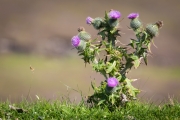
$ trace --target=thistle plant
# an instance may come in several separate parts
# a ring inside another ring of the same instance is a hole
[[[130,43],[126,45],[122,45],[119,39],[121,35],[119,27],[121,14],[119,11],[113,10],[108,11],[110,12],[105,12],[104,18],[99,17],[95,18],[87,17],[86,19],[86,23],[93,26],[98,32],[98,37],[93,39],[89,33],[85,31],[83,27],[78,28],[78,32],[79,32],[76,36],[72,37],[71,41],[73,46],[77,49],[79,56],[82,56],[85,64],[90,63],[94,70],[104,76],[104,80],[102,80],[100,86],[97,88],[93,82],[91,84],[94,91],[92,95],[88,97],[87,102],[93,104],[91,105],[100,106],[117,107],[121,106],[129,101],[136,100],[137,94],[141,91],[133,86],[132,83],[134,80],[127,77],[128,72],[133,68],[137,69],[143,61],[147,66],[147,57],[151,52],[150,48],[154,37],[156,37],[160,28],[162,27],[162,21],[159,21],[152,24],[148,24],[145,28],[142,23],[139,19],[139,13],[132,13],[127,16],[128,19],[130,19],[130,28],[135,34],[136,38],[134,39],[130,38]]]

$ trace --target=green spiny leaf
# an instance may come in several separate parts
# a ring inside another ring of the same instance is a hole
[[[146,40],[148,36],[148,35],[144,30],[143,34],[144,32],[143,36],[144,38],[142,39]]]
[[[114,104],[115,102],[114,94],[112,94],[112,96],[111,103]]]
[[[108,20],[109,18],[107,12],[105,10],[105,19]]]
[[[113,34],[118,30],[115,28],[111,30],[110,33]]]
[[[113,64],[110,65],[106,71],[106,73],[110,73],[115,67],[116,65],[116,61],[114,61]]]
[[[131,95],[134,97],[136,97],[136,94],[140,92],[139,91],[138,89],[133,87],[131,83],[132,81],[130,79],[126,78],[125,80],[127,83],[127,85],[126,85],[129,89],[129,91],[128,91],[130,94]]]
[[[129,45],[133,48],[135,48],[135,45],[137,41],[135,39],[131,39],[129,44],[127,45]]]
[[[131,55],[131,59],[135,60],[139,59],[138,56],[134,55]]]
[[[96,83],[91,82],[91,85],[94,91],[96,89],[95,84]]]
[[[99,32],[98,35],[101,35],[103,41],[104,39],[105,41],[106,34],[106,30],[103,30]]]
[[[137,60],[134,60],[134,63],[133,61],[135,69],[137,69],[138,68],[140,64],[140,60],[139,59],[135,59]]]
[[[117,29],[114,33],[114,35],[119,36],[121,36],[119,33],[120,30]]]
[[[144,52],[143,54],[143,58],[146,65],[147,65],[147,53]]]
[[[98,106],[104,103],[106,100],[101,100],[98,102]]]
[[[148,43],[148,46],[147,44],[149,52],[151,53],[151,48],[150,50],[151,46],[151,43]]]

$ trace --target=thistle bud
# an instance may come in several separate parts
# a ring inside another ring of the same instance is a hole
[[[146,27],[146,32],[152,37],[154,37],[158,35],[158,31],[159,29],[157,25],[155,24],[148,24]]]
[[[112,93],[116,92],[117,88],[117,87],[119,83],[117,79],[113,77],[110,77],[109,79],[108,77],[106,89],[106,93]]]
[[[129,20],[130,19],[134,19],[140,16],[139,15],[138,13],[132,13],[128,15]]]
[[[80,38],[77,36],[73,36],[71,40],[71,42],[72,46],[77,47],[78,47],[80,42]]]
[[[111,94],[116,92],[117,88],[115,87],[110,87],[106,86],[105,92],[108,94]]]
[[[163,25],[163,21],[157,21],[156,23],[152,24],[148,24],[146,27],[146,32],[152,37],[154,37],[158,35],[159,28],[160,29]]]
[[[130,26],[133,30],[136,30],[142,26],[142,24],[139,19],[138,20],[139,14],[137,13],[132,13],[128,15],[128,18],[131,19]]]
[[[121,13],[118,11],[114,10],[110,10],[109,14],[109,18],[112,19],[117,19],[121,17]]]
[[[92,24],[94,28],[98,30],[103,27],[102,22],[103,24],[103,19],[99,17],[98,17],[94,19],[90,17],[87,17],[86,19],[86,23],[90,25],[91,24]]]
[[[78,28],[78,33],[79,31],[78,37],[82,40],[87,42],[88,41],[92,38],[91,37],[89,33],[87,33],[83,27],[79,27],[81,28]]]
[[[121,17],[121,13],[119,11],[111,10],[110,11],[108,15],[109,15],[109,25],[112,27],[117,27],[119,24],[119,20],[117,19]]]
[[[98,17],[94,19],[92,23],[93,27],[98,30],[103,27],[103,19],[99,17]]]
[[[79,50],[84,50],[86,47],[86,42],[82,40],[80,40],[79,36],[73,36],[71,40],[72,46],[73,46]]]
[[[94,19],[90,17],[87,17],[86,19],[86,23],[90,25],[93,21]]]
[[[77,49],[82,51],[83,50],[86,48],[86,42],[82,40],[81,39],[79,46],[78,45]]]
[[[108,22],[111,28],[112,27],[118,27],[119,24],[119,20],[117,19],[109,19],[109,22]]]

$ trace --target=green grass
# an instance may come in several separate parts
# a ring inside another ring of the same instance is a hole
[[[98,82],[104,79],[93,73],[89,64],[85,69],[83,62],[79,57],[55,58],[48,58],[37,56],[18,54],[11,54],[9,55],[0,55],[0,89],[1,101],[8,100],[12,102],[0,102],[0,116],[3,120],[8,119],[28,120],[31,119],[35,120],[38,119],[58,119],[62,120],[71,119],[78,119],[82,120],[87,119],[94,120],[98,119],[129,120],[133,120],[134,117],[137,120],[176,120],[180,120],[180,103],[176,103],[173,105],[164,105],[160,107],[149,103],[133,102],[123,108],[114,110],[115,111],[111,112],[106,108],[102,109],[97,107],[95,108],[89,108],[82,104],[76,104],[68,102],[54,101],[52,99],[57,99],[57,96],[61,97],[62,94],[68,96],[66,88],[62,83],[64,83],[76,89],[78,84],[79,89],[83,94],[87,95],[89,90],[91,80],[95,77]],[[180,77],[180,68],[175,68],[171,67],[163,68],[152,66],[146,66],[142,65],[137,71],[133,69],[129,76],[132,78],[140,78],[145,81],[149,78],[149,81],[159,84],[152,87],[153,91],[156,86],[159,90],[166,82],[177,82],[177,85]],[[31,102],[26,101],[20,102],[22,96],[27,96],[31,85],[30,96],[34,97]],[[11,110],[8,105],[12,105],[27,110],[27,112],[19,113],[15,110]],[[47,100],[36,100],[35,95],[40,95]],[[166,94],[168,94],[170,90],[175,90],[174,88],[170,89],[164,88]],[[35,69],[33,72],[29,70],[30,65]],[[73,97],[71,96],[72,99],[78,95],[73,93],[72,92]],[[179,95],[178,88],[176,93]],[[90,76],[94,76],[91,79]],[[48,101],[48,99],[49,99],[53,101]],[[56,96],[53,98],[54,94]],[[175,94],[175,91],[172,93]]]
[[[64,101],[65,102],[57,101],[51,101],[43,100],[39,99],[39,100],[32,102],[23,101],[23,102],[17,104],[13,104],[9,102],[1,102],[0,105],[0,118],[4,120],[8,119],[29,120],[39,120],[43,119],[46,120],[52,120],[50,119],[57,120],[67,120],[71,119],[76,120],[103,120],[101,119],[110,120],[179,120],[180,118],[180,103],[176,103],[172,105],[168,105],[158,106],[151,104],[137,102],[129,102],[126,106],[122,108],[116,109],[114,111],[110,111],[106,108],[102,108],[104,109],[98,107],[90,108],[83,104],[75,104]],[[9,105],[12,105],[16,107],[20,108],[24,111],[22,112],[18,112],[17,110],[11,109],[10,109]]]

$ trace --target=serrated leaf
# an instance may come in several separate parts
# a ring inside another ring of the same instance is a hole
[[[131,38],[130,43],[129,45],[133,48],[135,48],[136,40],[132,39]]]
[[[110,73],[115,67],[116,65],[116,61],[114,61],[113,64],[110,65],[106,71],[106,73]]]
[[[134,44],[132,43],[127,44],[133,48],[135,48]]]
[[[131,38],[131,39],[129,40],[134,41],[136,42],[137,40]]]
[[[98,35],[101,35],[103,41],[104,39],[105,41],[106,33],[105,35],[106,30],[103,30],[99,32]]]
[[[106,21],[108,18],[109,20],[107,12],[105,10],[105,17]]]
[[[151,49],[151,44],[149,42],[147,46],[149,51],[151,54],[151,50],[150,47]]]
[[[92,81],[91,83],[91,87],[93,88],[94,91],[95,89],[95,85]]]
[[[114,94],[112,94],[112,96],[111,103],[114,104],[115,102]]]
[[[79,56],[83,56],[85,54],[80,53],[82,54],[79,54]]]
[[[138,59],[134,61],[134,66],[136,70],[138,68],[140,64],[140,60]]]
[[[91,40],[91,42],[95,42],[98,38],[94,38],[96,39]]]
[[[114,35],[119,36],[121,36],[119,32],[121,30],[116,30],[114,34]]]
[[[119,76],[118,75],[117,79],[120,80],[122,79],[122,75],[120,73]]]
[[[105,101],[106,100],[102,100],[98,102],[98,106],[104,103]]]
[[[138,56],[134,55],[131,55],[131,59],[135,60],[139,59]]]
[[[143,58],[146,65],[147,65],[147,53],[143,53]]]
[[[105,70],[101,71],[101,73],[107,80],[107,76],[105,71],[103,71]]]
[[[143,34],[144,32],[144,37],[143,35],[144,39],[145,40],[146,40],[148,36],[146,32],[144,30]]]
[[[129,91],[128,91],[130,94],[131,95],[135,98],[138,92],[139,94],[140,91],[138,89],[133,87],[131,83],[131,79],[130,81],[127,77],[125,80],[127,83],[127,85],[126,85],[129,89]]]
[[[117,92],[118,90],[122,89],[122,86],[119,85],[116,89]],[[120,95],[116,96],[117,97]]]
[[[114,94],[111,94],[109,97],[109,102],[110,100],[113,105],[115,102]]]
[[[116,28],[113,29],[109,32],[112,33],[112,34],[116,32]]]

